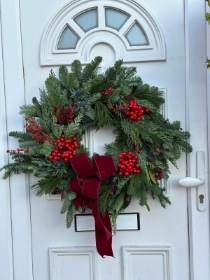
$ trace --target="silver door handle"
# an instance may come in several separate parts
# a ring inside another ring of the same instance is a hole
[[[179,184],[184,187],[188,188],[197,187],[197,197],[196,195],[197,203],[197,209],[200,211],[204,211],[206,208],[206,189],[205,170],[205,154],[204,152],[200,150],[201,151],[197,151],[196,156],[196,172],[197,178],[190,177],[186,177],[182,179],[179,180]]]

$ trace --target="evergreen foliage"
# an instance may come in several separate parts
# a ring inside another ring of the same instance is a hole
[[[8,151],[13,161],[0,169],[5,171],[4,180],[14,174],[27,173],[32,173],[40,179],[33,186],[37,195],[61,193],[63,202],[61,214],[66,213],[66,226],[70,227],[75,213],[74,200],[77,195],[70,190],[69,185],[76,175],[71,165],[71,158],[57,157],[53,154],[56,149],[64,153],[69,144],[64,147],[60,145],[62,141],[78,141],[78,145],[74,146],[75,151],[74,156],[83,152],[88,153],[88,149],[81,144],[85,131],[89,128],[94,126],[97,130],[105,125],[110,124],[114,126],[115,142],[105,145],[107,155],[112,157],[118,171],[100,185],[98,204],[102,216],[109,212],[112,218],[113,230],[116,230],[116,219],[119,213],[128,206],[133,195],[138,199],[140,206],[146,206],[149,211],[148,198],[158,199],[163,208],[170,203],[159,183],[161,179],[168,179],[170,173],[169,162],[176,166],[176,162],[180,157],[182,152],[191,152],[192,148],[187,141],[190,135],[181,129],[179,121],[171,123],[160,114],[160,109],[164,101],[162,94],[157,87],[152,87],[143,83],[140,77],[136,76],[136,69],[132,67],[127,68],[122,66],[122,60],[117,61],[113,67],[108,68],[104,74],[98,74],[97,70],[102,60],[101,56],[96,58],[82,69],[81,63],[76,60],[71,64],[70,73],[66,66],[60,66],[58,78],[52,70],[45,82],[45,88],[40,90],[40,99],[33,97],[31,105],[24,105],[20,107],[20,114],[26,115],[26,132],[13,131],[8,134],[19,141],[19,149]],[[122,152],[127,153],[132,152],[136,157],[136,166],[140,166],[139,171],[133,167],[133,174],[130,170],[127,175],[120,173],[119,156]],[[141,117],[137,119],[128,116],[129,109],[135,115],[138,108],[141,112]],[[137,101],[137,106],[132,107],[131,101]]]
[[[208,23],[210,23],[210,13],[208,12],[206,13],[205,14],[205,18]],[[207,68],[210,68],[210,60],[208,57],[206,60],[206,64]],[[208,6],[210,6],[210,1],[209,0],[205,0],[207,3],[208,1]]]

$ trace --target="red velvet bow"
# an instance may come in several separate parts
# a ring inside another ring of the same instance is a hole
[[[110,219],[108,213],[104,216],[100,215],[97,202],[98,196],[98,191],[100,187],[102,181],[108,179],[116,170],[113,160],[111,156],[97,156],[93,158],[93,165],[90,161],[85,153],[83,153],[78,155],[71,160],[71,164],[73,168],[78,175],[71,181],[70,186],[71,191],[75,192],[77,195],[74,201],[74,205],[77,210],[80,207],[87,207],[91,209],[95,220],[95,229],[96,245],[98,253],[103,257],[105,255],[109,256],[113,256],[112,247],[112,237]]]

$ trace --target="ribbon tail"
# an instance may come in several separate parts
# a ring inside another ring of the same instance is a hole
[[[91,206],[93,215],[95,220],[95,229],[96,247],[98,252],[103,258],[106,254],[106,256],[112,256],[113,258],[112,243],[112,239],[111,226],[110,219],[108,213],[107,213],[105,217],[101,216],[98,209],[97,201],[93,201]]]

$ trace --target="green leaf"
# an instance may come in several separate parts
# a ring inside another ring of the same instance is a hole
[[[94,120],[96,116],[95,111],[90,107],[88,107],[86,112],[86,116],[87,116],[92,120]]]
[[[149,171],[149,174],[151,179],[154,184],[158,183],[157,182],[157,181],[153,172],[151,171]]]
[[[43,143],[43,147],[44,148],[40,149],[40,154],[42,154],[46,156],[47,157],[50,155],[54,148],[54,147],[50,141],[46,141]]]
[[[124,203],[124,198],[123,196],[122,200],[121,200],[116,208],[116,213],[118,214],[120,211]]]
[[[74,120],[75,121],[69,124],[68,125],[65,130],[64,134],[67,139],[71,139],[74,136],[79,133],[80,135],[82,132],[80,126],[83,116],[82,114],[78,115]]]

